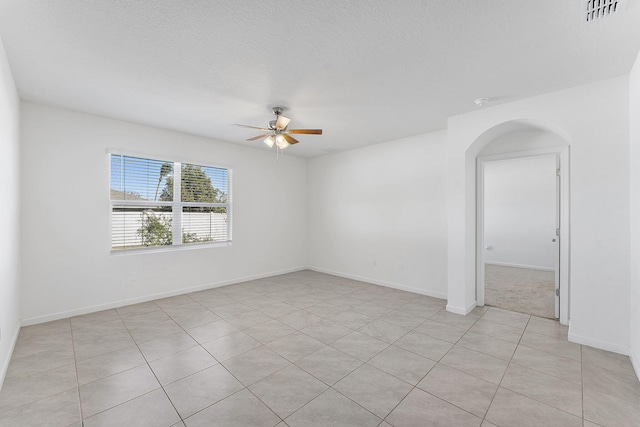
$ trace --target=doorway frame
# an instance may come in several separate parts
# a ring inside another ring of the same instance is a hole
[[[555,154],[559,160],[559,169],[558,174],[560,181],[558,202],[559,206],[559,217],[558,222],[560,230],[559,235],[559,279],[560,299],[559,303],[560,313],[559,322],[564,325],[568,325],[570,316],[569,308],[570,290],[570,272],[569,268],[570,244],[570,208],[569,157],[570,151],[568,146],[558,146],[531,150],[510,152],[483,156],[479,155],[476,159],[476,304],[484,307],[485,285],[485,254],[484,249],[485,245],[484,226],[484,175],[485,163],[493,161],[515,159]]]

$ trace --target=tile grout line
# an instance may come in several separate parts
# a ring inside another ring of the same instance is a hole
[[[243,385],[243,388],[232,394],[220,400],[209,405],[197,412],[189,416],[191,417],[195,415],[200,412],[201,412],[210,407],[215,405],[236,394],[243,390],[246,390],[259,400],[262,403],[281,421],[279,422],[285,422],[286,425],[286,423],[283,418],[282,418],[268,405],[254,393],[253,392],[250,388],[241,381],[230,371],[227,368],[221,361],[217,362],[232,376],[241,384]],[[290,363],[288,365],[281,368],[267,376],[258,380],[254,384],[258,382],[287,368],[291,366],[296,366],[299,370],[300,368],[294,363],[283,357],[283,359],[288,360],[286,361]],[[261,345],[255,348],[257,348],[264,347],[272,351],[274,351],[268,347],[267,346],[268,343],[263,343],[259,341]],[[302,332],[298,329],[294,328],[291,328],[295,331],[282,337],[276,339],[276,340],[291,335],[296,332]],[[198,342],[199,345],[216,360],[215,357]],[[245,354],[249,351],[254,350],[252,349],[239,354],[240,355],[233,356],[236,357]],[[277,318],[272,318],[272,320],[277,320]],[[308,403],[315,399],[315,396],[313,400],[312,398]],[[269,321],[262,323],[261,324],[267,323]],[[184,419],[181,418],[181,419],[184,423]],[[244,330],[238,330],[241,332]],[[305,310],[303,309],[297,309],[300,310]],[[274,339],[270,342],[275,341]],[[184,331],[188,334],[186,330]],[[278,354],[281,358],[282,356]],[[249,328],[245,328],[245,329],[249,329],[250,327]],[[259,311],[259,309],[255,310]],[[221,317],[221,319],[225,319],[223,318]],[[318,379],[318,380],[322,382],[322,381]],[[298,408],[298,410],[300,409],[302,408]],[[297,412],[297,410],[293,412]],[[293,413],[289,415],[289,416],[293,414]],[[251,335],[246,334],[249,336]],[[305,372],[307,371],[302,370]],[[307,374],[311,375],[310,373]],[[306,403],[305,405],[302,406],[306,406]],[[214,314],[216,314],[215,311]],[[330,385],[329,388],[331,388]],[[281,302],[283,301],[278,301]],[[278,316],[281,317],[283,316]],[[231,359],[234,357],[230,358]]]
[[[131,333],[131,329],[126,326],[122,317],[118,311],[118,315],[122,321],[127,331],[138,349],[146,364],[149,369],[156,379],[160,387],[167,398],[171,404],[179,418],[182,423],[184,420],[178,411],[174,404],[172,400],[166,392],[165,387],[160,381],[155,372],[151,366],[149,361],[140,348],[140,344],[144,344],[137,342]],[[212,355],[194,338],[179,324],[175,320],[171,315],[164,310],[162,306],[158,305],[154,300],[150,302],[153,302],[159,309],[159,310],[169,317],[182,331],[191,337],[196,342],[198,346],[202,347],[203,350],[210,354],[217,363],[221,365],[221,363]],[[127,401],[119,404],[109,409],[111,409],[135,399],[150,393],[159,389],[155,389]],[[182,379],[198,373],[210,368],[210,366],[199,371],[193,373],[170,383],[166,385],[169,385]],[[192,301],[202,305],[186,294],[183,294]],[[163,357],[167,357],[179,353],[180,351],[176,352]],[[156,322],[149,325],[142,326],[140,327],[151,326],[160,322]],[[211,310],[204,306],[203,306],[206,310],[211,311]],[[163,338],[167,336],[162,336],[155,339]],[[144,341],[147,342],[154,340]],[[185,305],[183,304],[177,304],[180,305]],[[136,327],[132,329],[137,329]],[[195,346],[190,348],[195,348]],[[156,360],[163,359],[161,358]],[[117,313],[117,307],[116,310]]]
[[[585,422],[584,399],[584,382],[583,361],[583,347],[584,346],[580,345],[580,358],[581,356],[580,365],[580,373],[581,385],[580,383],[581,389],[581,398],[582,418],[582,425],[584,426]]]
[[[203,343],[201,343],[197,340],[185,329],[173,319],[173,317],[165,311],[164,311],[163,307],[158,305],[159,309],[172,319],[179,327],[197,343],[197,346],[201,347],[207,353],[221,366],[244,387],[239,390],[213,403],[190,415],[187,418],[191,417],[220,402],[232,396],[245,389],[251,392],[246,385],[239,380],[233,373],[228,370],[226,366],[223,365],[221,361],[220,361],[203,346]],[[162,389],[165,394],[172,405],[178,416],[183,424],[186,418],[183,418],[175,406],[175,405],[167,393],[165,389],[165,385],[162,385],[150,365],[146,358],[140,349],[139,349],[142,355],[150,369],[156,378]],[[208,367],[179,379],[171,383],[167,384],[168,385],[172,384],[185,378],[187,378],[198,373],[210,368]],[[220,317],[220,320],[224,320],[224,318],[216,314],[213,310],[203,306],[207,310]],[[234,298],[229,296],[229,297],[238,303],[242,303],[240,301]],[[193,301],[198,302],[192,298],[188,295],[185,295]],[[265,404],[269,410],[273,412],[269,406]],[[137,346],[138,344],[132,336],[132,338]],[[260,347],[266,346],[262,342]],[[246,353],[246,352],[239,354],[241,355]],[[232,334],[222,336],[227,336]],[[177,354],[176,352],[172,354]]]
[[[143,357],[147,365],[150,368],[149,362],[141,351],[137,342],[133,337],[131,334],[130,329],[125,325],[124,325],[129,334]],[[72,336],[72,344],[74,347],[74,363],[76,371],[76,384],[78,388],[78,396],[79,394],[79,385],[78,381],[77,362],[75,355],[75,342]],[[118,311],[116,309],[116,313],[118,316],[118,320],[122,321],[122,317]],[[164,311],[161,306],[160,306],[156,304],[160,309],[164,312]],[[199,343],[198,343],[201,347],[203,345]],[[94,357],[98,357],[102,355],[98,355]],[[155,377],[155,372],[151,369],[154,374]],[[185,331],[184,328],[180,327]],[[158,380],[157,377],[156,375],[156,380]],[[175,321],[173,318],[171,319]],[[99,323],[103,323],[105,322],[101,322]],[[215,358],[214,356],[214,360],[216,360]],[[82,410],[81,406],[80,409]],[[167,314],[166,311],[165,314]]]
[[[192,336],[189,332],[176,322],[177,325],[188,335],[196,342],[199,347],[200,347],[206,352],[213,357],[213,359],[217,361],[220,366],[221,366],[241,384],[243,385],[243,388],[229,395],[224,398],[217,401],[203,408],[195,413],[190,415],[187,418],[191,417],[204,410],[224,400],[229,397],[234,395],[244,389],[248,388],[232,373],[214,356],[205,348],[204,347],[202,343],[201,343]],[[184,419],[175,406],[175,405],[165,389],[165,386],[160,383],[159,378],[158,381],[160,384],[163,391],[174,408],[174,409],[178,415],[178,416],[183,423],[183,425],[186,418],[185,417]],[[172,384],[183,379],[196,374],[203,371],[208,368],[204,369],[170,383],[171,384]],[[167,313],[164,310],[161,306],[157,306],[166,314],[175,322],[175,320]],[[214,314],[218,316],[213,310],[206,308]],[[156,375],[150,365],[149,364],[149,369]],[[190,296],[186,295],[186,296],[194,301]],[[234,298],[230,297],[231,298],[236,301],[239,301]],[[220,316],[219,315],[220,319],[225,319]],[[146,361],[146,357],[142,354],[145,359]],[[140,352],[142,353],[141,349]]]
[[[393,344],[385,343],[388,344],[387,347],[386,347],[366,361],[362,361],[362,360],[356,358],[357,361],[358,359],[361,363],[362,362],[359,366],[355,368],[345,375],[339,380],[334,383],[333,385],[329,385],[320,379],[316,377],[311,373],[295,365],[295,362],[290,362],[290,365],[287,366],[267,376],[266,378],[284,369],[292,365],[298,367],[296,368],[301,369],[308,374],[319,381],[328,386],[327,390],[323,391],[320,395],[324,393],[328,390],[331,389],[343,396],[352,402],[356,404],[364,409],[378,418],[382,420],[379,424],[382,424],[380,423],[384,422],[384,418],[382,418],[368,410],[368,409],[363,407],[362,405],[357,402],[354,401],[347,396],[346,396],[343,394],[338,390],[333,387],[336,384],[340,382],[340,381],[348,376],[356,370],[363,366],[365,364],[369,365],[368,364],[368,361],[372,359],[381,353],[392,345]],[[303,405],[295,411],[287,416],[287,418],[294,414],[306,406],[319,396],[319,395],[312,399]],[[330,347],[337,351],[339,351],[343,353],[349,355],[347,356],[354,357],[350,355],[341,351],[342,350],[337,349],[329,344],[322,343],[326,345],[320,349],[319,349],[315,351],[320,351],[321,349],[326,347]],[[372,321],[380,319],[380,317],[384,316],[385,315],[389,313],[386,313],[381,316],[376,318],[374,318],[372,317],[373,320]],[[303,308],[299,310],[305,311],[312,314],[317,315],[317,314],[310,312]],[[310,336],[306,334],[299,329],[296,329],[296,332],[299,332],[304,334],[305,335]],[[331,321],[328,319],[323,317],[323,320],[327,321]],[[356,332],[359,331],[359,327],[357,330],[352,329],[352,331]],[[286,421],[278,416],[281,420],[281,421],[286,423]],[[251,393],[251,391],[248,386],[244,387],[249,390]],[[308,325],[304,327],[303,328],[303,329],[307,327],[314,325],[312,324],[313,325]],[[412,331],[413,330],[409,330],[405,335]],[[269,407],[270,411],[271,409],[268,405],[264,404],[268,407]],[[263,379],[256,381],[256,383],[262,380]],[[256,396],[261,402],[263,401]],[[320,321],[313,323],[319,323]],[[334,340],[333,342],[337,341],[338,340]],[[265,346],[266,346],[266,344],[262,344]],[[316,338],[312,337],[310,338],[314,338],[315,339]],[[394,378],[398,378],[396,377],[394,376]],[[344,295],[348,295],[348,292],[347,294]],[[375,340],[375,337],[371,337],[374,338]],[[391,410],[389,413],[392,412]],[[316,352],[311,353],[312,354]],[[306,357],[310,355],[305,356]],[[400,380],[399,377],[398,380]],[[405,382],[402,380],[401,380],[401,381]],[[358,313],[361,314],[363,313]],[[350,329],[352,328],[347,328]],[[383,342],[385,341],[380,341]],[[401,400],[402,401],[404,398]]]
[[[140,348],[138,343],[135,339],[131,333],[131,331],[124,321],[123,318],[116,308],[114,309],[118,315],[119,320],[122,321],[124,327],[134,343],[140,354],[144,360],[147,367],[151,372],[154,376],[160,387],[157,389],[152,390],[130,399],[92,415],[91,417],[95,416],[117,407],[121,405],[132,401],[140,397],[144,396],[153,392],[157,390],[162,389],[181,421],[182,419],[175,406],[167,394],[164,388],[156,374],[151,367],[146,357]],[[93,382],[101,380],[119,374],[119,373],[116,373],[100,379],[95,380]],[[132,368],[120,372],[121,373],[144,365],[139,365]],[[152,302],[162,311],[164,312],[161,307],[156,304],[154,299]],[[85,418],[82,418],[83,426]],[[100,357],[100,355],[94,357]]]
[[[5,379],[3,386],[10,383],[15,381],[19,381],[45,374],[46,374],[69,365],[74,364],[74,368],[76,363],[75,356],[75,352],[73,348],[73,339],[72,341],[72,351],[74,354],[73,362],[66,363],[62,365],[48,369],[44,371],[11,379]],[[64,393],[74,389],[75,388],[68,388],[70,389],[60,391],[50,395],[23,404],[16,407],[0,411],[0,415],[10,411],[18,409],[26,406]],[[23,356],[21,357],[26,357],[33,356],[53,351],[59,350],[63,348],[61,345],[60,347],[31,354],[32,355]],[[77,367],[76,369],[76,388],[79,398],[79,384],[77,378]],[[64,320],[65,319],[59,319],[55,321]]]
[[[555,406],[546,403],[534,398],[521,393],[510,389],[505,387],[502,387],[511,392],[532,400],[536,402],[550,407],[574,417],[579,418],[584,425],[584,411],[583,398],[581,399],[582,417],[579,417],[573,414]],[[512,361],[513,357],[512,357],[503,375],[497,390],[496,391],[496,395],[499,388],[500,388],[505,375],[512,363],[520,367],[520,365]],[[565,381],[572,384],[577,385],[577,384],[558,378],[552,375],[547,374],[543,372],[539,372],[552,377],[562,381]],[[523,337],[527,327],[528,327],[529,321],[528,321],[523,332]],[[492,401],[487,410],[487,413],[493,402],[493,398]],[[516,350],[521,345],[519,341]],[[582,362],[580,360],[581,369],[582,373]],[[582,345],[580,351],[582,356]],[[530,368],[522,366],[526,369],[530,369]],[[570,360],[575,360],[573,359],[566,358]],[[533,371],[538,372],[538,371],[532,369]],[[528,346],[522,345],[526,348]],[[581,383],[581,389],[583,386]],[[557,357],[562,357],[561,355]],[[541,351],[543,350],[538,350]],[[548,353],[551,354],[553,353]],[[494,397],[495,399],[495,394]],[[486,413],[485,416],[486,418]]]
[[[350,398],[331,386],[328,387],[328,388],[315,398],[306,403],[299,408],[287,417],[288,418],[294,414],[301,410],[315,400],[316,398],[330,390],[332,390],[353,403],[357,405],[377,418],[383,420],[381,421],[385,421],[383,419],[366,408],[361,404],[357,402]],[[338,383],[339,381],[334,384],[334,385]]]
[[[217,404],[238,393],[244,390],[246,390],[259,400],[262,403],[282,422],[284,422],[284,421],[278,414],[274,412],[272,408],[264,402],[249,389],[249,386],[246,385],[230,371],[229,371],[227,367],[212,354],[205,348],[204,348],[203,344],[196,340],[195,339],[192,335],[180,325],[178,324],[183,330],[186,333],[193,339],[195,340],[200,347],[214,358],[218,363],[221,366],[243,386],[241,389],[205,407],[195,413],[190,415],[186,418],[189,418],[206,409]],[[176,412],[183,423],[186,419],[182,417],[177,410],[177,409],[168,395],[167,396],[167,397],[172,404],[176,410]],[[282,370],[294,364],[286,359],[289,363],[290,364],[278,370],[267,376],[267,377],[281,371]],[[175,381],[173,382],[176,382],[188,377],[196,374],[203,371],[209,368],[206,368],[202,370],[182,378]],[[261,345],[255,348],[257,348],[264,347],[272,351],[274,351],[267,347],[265,343],[258,341]],[[256,349],[254,348],[253,348],[237,355],[233,357],[235,357],[245,354],[250,351]],[[242,303],[240,301],[232,297],[229,298],[231,298],[240,303]],[[217,315],[213,310],[206,308],[210,311]],[[164,390],[164,386],[161,385],[161,386],[166,395],[166,390]],[[173,319],[169,314],[165,312],[169,317]],[[219,315],[220,319],[224,320],[224,318],[220,316]],[[159,306],[162,311],[164,312],[164,310]],[[239,329],[239,333],[240,332],[244,331]],[[298,331],[293,328],[292,329],[297,332]],[[289,335],[285,335],[285,337],[290,335],[292,334],[287,334]],[[267,323],[269,321],[262,323],[261,324]],[[272,320],[277,320],[274,318],[272,318]],[[150,368],[152,372],[154,371]],[[263,379],[256,381],[257,382],[261,380]],[[249,336],[251,335],[246,334]],[[224,335],[227,336],[229,335]]]
[[[76,377],[77,390],[78,396],[78,402],[80,414],[80,419],[81,425],[84,425],[84,414],[82,406],[82,400],[80,390],[79,378],[78,369],[78,360],[76,354],[76,347],[74,335],[74,330],[70,317],[69,320],[69,325],[71,337],[71,342],[73,351],[74,361],[74,365]]]
[[[516,346],[516,348],[513,353],[510,360],[509,360],[504,372],[498,384],[491,400],[483,417],[483,423],[486,419],[486,417],[494,401],[498,391],[507,372],[511,363],[512,358],[513,360],[513,355],[516,351],[521,342],[531,317],[529,317]]]
[[[412,389],[401,399],[383,419],[383,422],[387,422],[386,420],[388,417],[406,398],[410,394],[416,389],[426,393],[433,397],[442,401],[476,417],[478,416],[471,413],[465,409],[458,406],[453,403],[447,401],[429,392],[418,387],[418,384],[425,379],[434,368],[441,363],[441,361],[455,346],[462,338],[464,336],[463,334],[451,347],[434,365],[428,372],[424,374],[420,380],[414,385],[412,385]],[[482,316],[481,316],[474,321],[472,325],[467,328],[465,334],[479,321]],[[443,310],[441,309],[423,322],[419,325],[416,328],[424,323],[429,320],[439,312]],[[431,338],[439,339],[435,337]],[[484,422],[484,419],[480,420]],[[449,326],[454,326],[450,325],[446,324]],[[433,360],[428,358],[426,359]]]
[[[323,383],[327,385],[327,389],[332,389],[336,392],[345,397],[350,401],[355,402],[358,406],[362,407],[362,406],[348,397],[344,395],[338,390],[334,388],[332,388],[346,377],[350,375],[356,370],[360,368],[364,364],[368,364],[371,360],[381,353],[387,350],[391,345],[395,345],[395,343],[411,332],[414,332],[437,339],[441,339],[427,334],[423,334],[420,332],[414,330],[426,322],[430,320],[437,322],[431,318],[444,310],[440,309],[429,317],[425,318],[422,322],[413,328],[409,327],[407,332],[398,338],[394,341],[390,343],[386,341],[380,340],[380,341],[386,343],[386,347],[378,352],[373,356],[364,362],[358,359],[362,363],[357,367],[345,375],[339,380],[332,385],[327,384],[317,378],[312,374],[299,367],[295,363],[297,362],[291,362],[287,360],[288,364],[284,367],[268,375],[264,378],[274,375],[284,369],[293,365],[303,370],[312,377],[317,379]],[[529,347],[523,344],[522,343],[523,337],[531,323],[532,318],[530,315],[525,326],[516,345],[515,349],[512,353],[510,358],[507,362],[507,366],[505,370],[502,375],[487,409],[483,418],[481,419],[485,420],[487,414],[493,403],[498,390],[502,387],[502,384],[511,365],[523,366],[523,368],[538,372],[537,370],[519,364],[513,360],[515,353],[520,346],[538,351],[564,359],[571,360],[575,360],[564,356],[558,355],[554,353],[550,353],[533,347]],[[422,391],[432,396],[462,410],[463,411],[471,414],[470,412],[451,403],[437,396],[433,395],[427,391],[420,388],[417,384],[425,378],[432,370],[437,365],[442,363],[441,361],[456,345],[460,344],[460,342],[471,330],[477,323],[484,318],[484,315],[489,311],[486,311],[472,323],[471,326],[465,329],[465,333],[456,341],[453,343],[443,340],[453,345],[447,351],[444,356],[439,359],[427,373],[423,375],[421,380],[416,383],[416,386],[409,383],[411,385],[411,389],[394,407],[383,419],[384,420],[405,400],[407,396],[417,388]],[[72,339],[72,346],[74,359],[74,363],[76,379],[76,389],[78,394],[78,398],[80,406],[80,412],[81,420],[84,420],[84,416],[82,408],[82,403],[80,397],[80,389],[78,367],[78,362],[76,352],[76,344],[74,334],[74,329],[71,325],[70,327]],[[579,364],[580,362],[581,396],[582,419],[583,425],[586,421],[584,415],[585,411],[584,402],[584,393],[585,389],[584,382],[584,347],[580,345],[580,357]],[[133,340],[136,347],[143,357],[147,366],[152,372],[157,381],[172,405],[177,412],[175,406],[164,390],[164,386],[160,382],[157,376],[151,367],[149,361],[140,348],[140,344],[134,339],[130,329],[125,325],[124,325],[129,335]],[[412,302],[407,302],[383,314],[376,317],[368,316],[372,318],[367,322],[370,323],[379,320],[390,324],[396,326],[405,327],[401,325],[397,325],[394,323],[388,322],[381,318],[386,315],[395,311],[402,312],[402,307]],[[265,405],[272,412],[274,411],[256,395],[249,389],[249,386],[245,386],[240,382],[243,386],[243,388],[232,394],[210,405],[203,409],[203,410],[218,403],[223,400],[236,394],[246,388],[251,394],[253,396]],[[182,331],[191,338],[193,339],[192,335],[170,315],[166,312],[164,308],[156,304],[160,311],[166,314],[173,322],[177,324]],[[223,363],[217,360],[209,351],[204,348],[203,344],[207,343],[201,343],[194,339],[195,343],[194,347],[198,346],[205,350],[208,354],[212,356],[214,360],[218,362],[225,370],[237,380],[237,377],[227,370]],[[286,304],[287,298],[282,299],[282,297],[278,295],[278,296],[274,298],[278,301],[273,303],[265,306],[261,306],[257,308],[252,306],[247,306],[254,310],[260,312],[262,311],[260,309],[273,304],[282,303]],[[352,328],[332,321],[331,317],[327,318],[323,316],[319,316],[323,319],[320,321],[325,321],[331,323],[344,327],[352,331],[356,331],[361,333],[365,333],[359,330],[364,326],[361,326],[357,329],[350,329]],[[320,299],[318,303],[302,308],[295,306],[296,310],[298,310],[313,314],[316,314],[307,310],[311,306],[318,304],[326,303],[327,299],[326,296],[324,299]],[[344,353],[342,351],[330,345],[337,340],[335,340],[329,343],[322,342],[323,346],[319,349],[304,357],[307,357],[312,354],[325,348],[328,347],[332,348],[339,352]],[[276,338],[279,339],[284,338],[288,336],[297,332],[315,339],[315,338],[299,329],[295,328],[291,328],[295,330],[283,337]],[[239,304],[245,304],[241,302],[248,298],[245,297],[241,300],[236,299],[233,295],[233,293],[228,293],[223,296],[234,300]],[[523,394],[507,389],[526,398],[530,399],[544,405],[548,404],[541,402],[536,399],[531,398]],[[540,335],[551,338],[558,339],[555,335],[549,334],[540,334],[537,332],[529,331],[530,333],[534,333]],[[122,404],[130,401],[138,397],[140,397],[155,391],[153,390],[143,394],[134,398],[121,403],[109,409],[116,407]],[[341,297],[348,297],[351,293],[361,292],[356,290],[354,290],[341,295]],[[392,374],[382,371],[387,374],[407,384],[407,382],[403,380]],[[547,405],[570,415],[576,416],[552,405]],[[316,398],[312,399],[304,405],[297,409],[294,413],[301,409],[313,401]],[[492,336],[487,334],[479,333],[479,334],[493,338],[497,339],[502,340],[502,338]],[[262,345],[259,347],[265,347],[272,351],[275,351],[268,347],[268,343],[259,343]],[[350,307],[343,310],[344,311],[353,311],[354,313],[363,314],[351,309],[354,307]],[[191,301],[202,305],[200,302],[185,294]],[[540,372],[550,376],[559,380],[566,381],[566,380],[557,377],[540,371]],[[269,292],[271,293],[262,294],[266,296],[277,295],[277,292]],[[213,310],[203,305],[204,309],[217,315]],[[403,349],[404,350],[421,357],[425,357],[409,350]],[[495,357],[495,356],[479,351],[480,354],[484,354],[490,357]],[[362,301],[362,304],[366,304],[374,301],[370,300]],[[202,370],[188,375],[184,378],[197,374],[198,372],[202,372]],[[118,317],[122,322],[124,318],[116,311],[118,313]],[[247,352],[253,350],[251,349],[237,355],[233,357],[239,356]],[[448,326],[456,327],[447,323],[439,322],[437,323],[442,323]],[[274,414],[281,420],[284,420],[278,414]],[[484,319],[488,322],[499,324],[499,323]],[[277,320],[279,318],[274,318],[270,315],[266,315],[271,318]],[[184,421],[179,413],[178,414],[181,421]],[[370,414],[371,413],[377,417],[382,418],[380,417],[367,410]],[[98,356],[93,356],[90,358],[103,356],[101,355],[96,355]],[[220,317],[220,320],[224,320],[227,318]],[[364,334],[376,339],[378,338],[370,336],[372,335]],[[460,347],[464,347],[465,349],[468,348],[461,344]],[[471,348],[468,350],[474,351],[478,351]],[[286,288],[282,288],[283,292],[287,290]],[[475,375],[467,374],[477,378]],[[339,308],[343,308],[345,307],[335,306]],[[243,329],[239,329],[239,331],[244,331]],[[49,371],[57,368],[53,368],[47,371]],[[511,341],[503,340],[506,342],[510,342]],[[566,382],[574,384],[570,381]],[[326,390],[321,393],[321,394],[326,392]],[[178,352],[173,353],[172,354],[180,353]],[[444,364],[443,364],[443,366],[449,366]],[[161,336],[156,339],[162,338]],[[255,382],[261,381],[261,379]],[[381,421],[382,424],[385,421]],[[497,358],[503,360],[505,359]],[[107,352],[106,354],[111,353]],[[101,411],[100,413],[105,412]],[[247,295],[246,293],[243,295]],[[410,315],[412,314],[406,313]],[[104,378],[108,378],[108,376]],[[179,379],[175,381],[179,381]],[[363,407],[365,410],[367,409]]]
[[[354,371],[363,365],[362,364],[368,364],[368,361],[369,361],[372,359],[377,355],[389,348],[390,346],[393,345],[393,343],[390,344],[388,343],[387,343],[388,345],[387,347],[385,347],[386,348],[377,353],[376,353],[376,355],[373,356],[372,358],[370,358],[369,360],[362,363],[358,368],[355,368],[353,371],[351,371],[352,373]],[[285,369],[287,367],[291,365],[295,365],[295,363],[294,362],[289,362],[289,365],[278,370],[279,370],[271,374],[266,377],[270,376],[280,371],[280,370]],[[449,402],[436,396],[433,397],[437,397],[438,399],[442,400],[452,405],[458,407],[450,402]],[[392,374],[388,374],[394,377],[394,378],[397,378],[397,379],[406,383],[406,381],[402,380],[403,379],[398,378]],[[251,391],[248,386],[244,386],[244,384],[243,384],[244,388],[247,388],[249,392],[250,391],[251,392]],[[413,391],[413,389],[417,388],[417,385],[415,386],[412,385],[413,388],[412,389],[411,391]],[[266,347],[266,344],[262,344],[261,347]],[[221,362],[218,361],[218,363],[224,367],[224,365],[223,366]],[[187,376],[187,377],[192,375],[195,375],[197,372],[196,373],[194,373]],[[220,401],[214,403],[214,404],[220,402],[221,401],[224,400],[224,399],[222,399]],[[469,329],[467,329],[467,332],[470,330],[471,327],[472,327],[473,325],[470,327]],[[296,332],[302,332],[300,330],[296,330]],[[470,413],[462,408],[459,408],[465,411],[464,411]],[[198,343],[198,345],[202,347],[202,344],[200,344]],[[328,346],[329,344],[325,344],[325,347]],[[162,307],[159,307],[163,312],[164,310],[162,310]],[[441,363],[438,361],[438,362],[436,362],[436,364]],[[423,376],[423,379],[428,373]],[[479,318],[476,320],[476,323],[480,318]],[[330,388],[333,388],[333,386],[329,386]],[[215,357],[212,355],[211,356],[214,357],[215,360],[217,360],[217,359],[215,359]],[[348,376],[349,374],[345,375],[345,377]],[[181,326],[182,329],[186,332],[186,330],[183,329]],[[136,342],[136,346],[138,346],[137,342]],[[145,358],[146,361],[146,357],[143,355],[144,358]],[[164,388],[164,386],[161,385],[162,388]],[[420,390],[427,392],[424,390],[421,389]],[[213,404],[206,407],[212,406]],[[269,407],[268,405],[265,404],[267,407]],[[229,372],[232,376],[233,374],[231,374],[231,372]],[[256,396],[261,401],[263,401]],[[150,363],[147,361],[147,364]],[[121,403],[122,404],[122,403],[126,403],[126,402],[123,402]],[[429,319],[425,319],[425,321]],[[206,349],[204,350],[207,351],[210,354]],[[201,372],[202,370],[201,371],[198,371],[198,372]],[[312,374],[308,373],[313,376]],[[172,317],[169,315],[169,317]],[[408,333],[412,331],[407,332]],[[462,338],[460,338],[458,341]],[[414,353],[414,354],[417,354],[417,353]],[[421,356],[421,357],[424,357],[424,356]],[[155,372],[154,372],[154,375],[155,375]],[[179,381],[179,380],[176,380],[176,381]],[[148,393],[145,393],[145,394],[148,394]],[[404,398],[401,401],[404,400]],[[119,406],[119,405],[116,405],[116,406]],[[475,415],[475,414],[472,414],[472,415]],[[337,391],[339,392],[338,390],[336,390]],[[325,320],[327,320],[326,318]],[[338,350],[339,352],[340,350]],[[234,378],[236,377],[234,376]],[[259,379],[258,381],[260,381]],[[342,394],[341,392],[340,394]],[[346,395],[345,397],[347,397]],[[250,350],[247,350],[250,351]],[[244,354],[244,353],[241,353]],[[226,367],[225,367],[226,370]],[[207,368],[204,368],[207,369]],[[357,402],[354,402],[357,403]],[[268,408],[271,409],[271,408]],[[474,323],[475,324],[475,322]],[[135,342],[135,340],[134,341]],[[153,372],[153,370],[152,371]],[[187,378],[185,377],[185,378]],[[267,378],[265,377],[265,378]],[[165,393],[167,393],[165,392]],[[173,404],[173,402],[172,403]]]

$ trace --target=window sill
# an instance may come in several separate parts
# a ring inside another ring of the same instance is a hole
[[[111,250],[109,255],[115,256],[141,254],[160,253],[166,252],[185,251],[199,249],[214,248],[231,246],[233,242],[229,241],[224,242],[208,243],[195,243],[183,245],[160,246],[156,247],[135,248],[127,249]]]

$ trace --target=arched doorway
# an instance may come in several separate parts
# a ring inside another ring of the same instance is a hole
[[[555,275],[551,291],[556,294],[544,295],[546,302],[550,296],[552,302],[555,298],[555,307],[550,307],[563,324],[567,324],[569,316],[569,204],[569,148],[567,140],[560,135],[542,126],[528,122],[509,122],[492,128],[479,137],[471,147],[475,150],[476,170],[476,299],[478,305],[484,305],[487,260],[493,255],[488,251],[492,244],[485,239],[485,173],[485,168],[498,162],[519,162],[521,166],[536,159],[553,158],[557,182],[557,199],[554,191],[555,208],[553,225],[543,237],[554,243],[549,243],[556,252],[556,262],[553,269]],[[521,308],[526,306],[526,292],[519,288],[512,292],[512,298],[522,298],[521,304],[515,304]],[[532,304],[530,314],[537,314]],[[513,309],[513,304],[502,308]],[[517,311],[528,312],[525,308]]]

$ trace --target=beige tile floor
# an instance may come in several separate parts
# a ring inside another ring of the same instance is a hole
[[[445,301],[309,271],[303,271],[22,328],[0,397],[0,426],[388,426],[640,426],[640,384],[627,357],[567,342],[567,329],[551,320],[495,309],[477,309],[466,317],[444,312]]]

